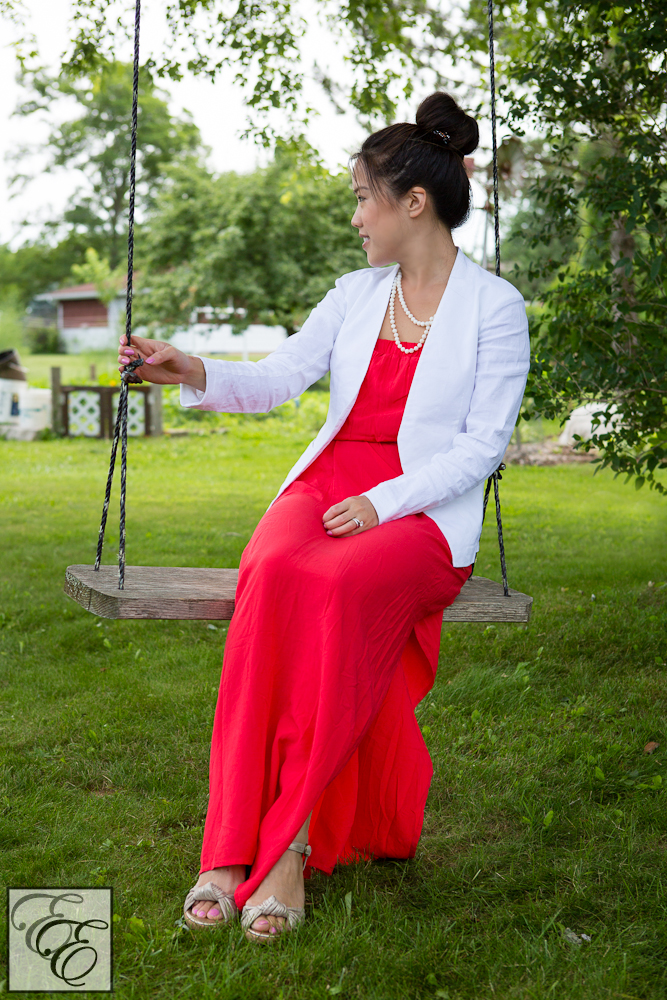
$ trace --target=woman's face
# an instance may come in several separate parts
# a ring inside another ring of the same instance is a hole
[[[369,264],[374,267],[384,266],[396,262],[400,253],[400,249],[405,237],[406,219],[401,209],[401,205],[371,190],[363,171],[358,168],[353,172],[353,190],[357,199],[357,207],[351,221],[352,226],[358,229],[363,242],[362,247],[367,254]]]

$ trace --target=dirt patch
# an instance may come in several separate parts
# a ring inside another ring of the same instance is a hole
[[[639,595],[637,599],[637,603],[639,607],[661,610],[667,609],[667,584],[662,584],[658,585],[651,583],[644,592]]]
[[[537,442],[524,443],[519,447],[512,443],[505,453],[504,463],[509,465],[540,466],[553,466],[565,464],[580,464],[591,463],[600,455],[595,449],[588,452],[575,450],[571,445],[561,445],[555,438]]]
[[[115,793],[116,789],[111,782],[105,779],[93,779],[84,786],[84,790],[90,794],[98,797],[110,795]]]

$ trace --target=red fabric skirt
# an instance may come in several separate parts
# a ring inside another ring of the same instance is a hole
[[[236,890],[237,906],[242,907],[296,835],[310,813],[311,866],[331,874],[335,863],[359,857],[413,857],[421,831],[433,767],[413,711],[435,682],[443,609],[456,598],[471,568],[453,568],[448,543],[435,523],[425,513],[408,516],[347,538],[332,538],[323,529],[322,516],[329,506],[402,473],[395,437],[419,355],[405,356],[392,342],[380,340],[353,410],[335,440],[274,503],[261,520],[241,559],[235,611],[227,638],[211,747],[210,792],[200,871],[235,864],[253,865],[252,876]]]

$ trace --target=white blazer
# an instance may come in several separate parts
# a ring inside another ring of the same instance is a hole
[[[380,524],[417,512],[426,512],[441,529],[450,546],[454,566],[468,566],[474,561],[481,532],[484,481],[500,464],[517,419],[529,366],[528,328],[523,298],[511,284],[481,268],[459,251],[446,288],[418,362],[398,435],[398,450],[404,474],[381,483],[365,493],[377,511]],[[182,406],[225,412],[264,412],[296,396],[330,370],[330,400],[327,421],[288,474],[277,496],[306,469],[334,438],[352,409],[370,362],[388,304],[390,291],[397,267],[370,268],[344,274],[311,313],[299,332],[288,338],[274,353],[257,362],[235,362],[202,358],[208,380],[204,393],[186,385],[181,386]],[[331,496],[331,504],[346,499]]]

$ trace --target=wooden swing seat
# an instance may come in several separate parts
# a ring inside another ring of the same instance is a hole
[[[88,611],[101,617],[113,619],[172,619],[229,620],[233,616],[238,569],[224,568],[147,567],[126,566],[125,585],[123,590],[118,590],[118,569],[114,566],[101,566],[97,572],[90,565],[71,565],[66,572],[65,593]],[[529,621],[533,598],[511,589],[507,598],[500,583],[481,577],[472,577],[465,585],[453,604],[445,609],[443,620],[447,622],[501,622],[520,623]]]

